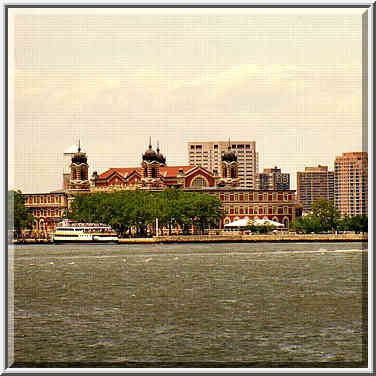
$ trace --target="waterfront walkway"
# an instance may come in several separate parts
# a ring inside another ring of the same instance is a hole
[[[368,242],[368,234],[285,234],[246,235],[227,234],[225,235],[214,235],[164,236],[155,236],[151,238],[120,238],[118,241],[119,244],[136,244],[159,243],[212,243],[235,242],[247,242],[251,243],[256,242]],[[13,240],[13,244],[45,244],[52,243],[52,240],[42,239],[26,239],[22,241]]]

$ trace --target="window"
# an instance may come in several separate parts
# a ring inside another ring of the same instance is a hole
[[[201,177],[198,177],[194,179],[191,184],[192,187],[204,187],[208,185],[206,179],[205,179]]]

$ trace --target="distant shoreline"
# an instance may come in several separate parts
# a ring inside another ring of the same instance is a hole
[[[334,242],[368,242],[368,234],[311,234],[305,235],[301,234],[299,235],[201,235],[179,236],[157,236],[150,238],[121,238],[116,242],[112,242],[108,244],[156,244],[179,243],[229,243],[233,242],[238,243],[259,243],[263,242],[274,243],[301,243]],[[13,244],[79,244],[82,242],[73,242],[57,243],[44,239],[28,239],[24,241],[13,240]],[[83,241],[82,244],[107,244],[104,242],[87,242]]]

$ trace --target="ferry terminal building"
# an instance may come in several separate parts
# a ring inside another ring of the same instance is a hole
[[[228,150],[222,154],[220,171],[211,172],[201,166],[196,165],[174,166],[168,166],[165,157],[158,148],[154,151],[150,140],[148,149],[143,153],[141,162],[139,167],[110,168],[99,175],[95,170],[89,180],[88,172],[89,168],[87,155],[79,145],[76,151],[72,153],[68,172],[63,173],[63,189],[47,193],[35,194],[24,194],[26,206],[34,217],[33,230],[40,232],[53,232],[57,224],[62,218],[77,194],[89,194],[99,192],[112,192],[120,190],[138,189],[152,191],[159,191],[170,188],[175,188],[190,192],[194,191],[214,195],[222,202],[225,214],[220,223],[221,228],[226,224],[242,218],[257,219],[269,219],[284,224],[285,228],[301,213],[301,205],[297,202],[295,190],[253,190],[239,187],[238,164],[237,158],[229,143]]]

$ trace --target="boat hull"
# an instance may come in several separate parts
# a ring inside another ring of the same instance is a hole
[[[54,243],[63,243],[61,242],[68,243],[103,243],[118,242],[118,237],[100,237],[94,236],[88,237],[79,237],[71,238],[73,237],[56,236],[53,240]]]

